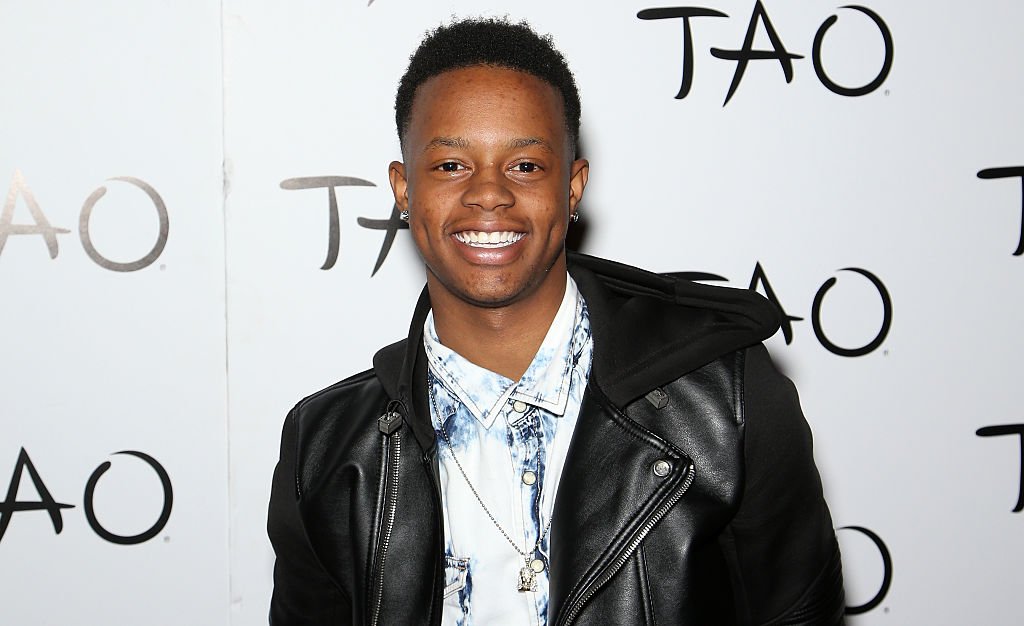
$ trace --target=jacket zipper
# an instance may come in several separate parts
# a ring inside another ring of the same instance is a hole
[[[428,453],[424,455],[423,460],[425,465],[425,469],[432,487],[432,492],[435,498],[435,520],[436,528],[442,529],[438,535],[438,543],[435,550],[436,555],[444,555],[444,548],[442,506],[440,500],[440,489],[433,472],[434,457]],[[436,601],[440,599],[443,603],[443,592],[434,594],[434,599],[431,604],[431,624],[435,626],[440,626],[442,617],[442,611],[436,608]],[[443,585],[439,588],[435,583],[435,593],[443,589]],[[442,570],[441,577],[442,583],[444,578]]]
[[[378,545],[376,589],[371,625],[378,626],[383,598],[384,568],[396,515],[399,480],[399,465],[401,454],[401,437],[399,432],[401,416],[389,406],[388,411],[380,419],[380,429],[384,435],[381,472],[385,474],[384,506],[386,507],[384,530]],[[394,425],[397,418],[398,426]]]
[[[685,494],[692,484],[695,478],[695,465],[690,461],[683,484],[670,499],[663,504],[641,528],[630,542],[617,558],[587,590],[583,595],[579,596],[575,602],[571,604],[565,619],[558,623],[566,626],[570,624],[577,618],[583,607],[595,593],[615,575],[628,560],[652,529]]]

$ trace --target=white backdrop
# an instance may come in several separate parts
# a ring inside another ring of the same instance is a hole
[[[1017,624],[1024,618],[1018,601],[1023,514],[1014,512],[1021,482],[1020,330],[1022,177],[1024,163],[1023,4],[988,0],[970,4],[868,0],[857,8],[782,0],[705,0],[698,4],[552,2],[262,1],[31,3],[0,0],[0,179],[9,187],[0,215],[0,473],[0,568],[3,624],[265,624],[273,558],[265,533],[266,507],[281,420],[298,398],[368,366],[375,349],[403,335],[424,275],[404,230],[383,255],[392,205],[385,167],[399,155],[392,114],[396,82],[423,32],[454,15],[509,13],[553,34],[577,75],[583,100],[583,148],[592,170],[584,202],[583,251],[666,272],[703,272],[772,296],[794,320],[768,347],[800,389],[835,522],[840,530],[849,605],[870,609],[849,618],[852,624]],[[682,18],[644,19],[682,7],[725,15],[691,17],[692,88],[680,99],[684,60]],[[752,22],[752,48],[793,54],[791,83],[778,59],[751,59],[725,105]],[[858,87],[880,82],[857,97],[837,94],[824,83]],[[329,190],[334,184],[338,228],[331,236]],[[859,357],[835,353],[869,345]],[[891,66],[882,31],[891,33]]]

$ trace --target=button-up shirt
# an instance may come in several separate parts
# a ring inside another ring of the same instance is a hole
[[[555,495],[590,371],[592,352],[592,337],[586,306],[572,278],[568,278],[564,298],[534,359],[518,382],[473,364],[439,342],[430,313],[424,326],[424,345],[428,363],[428,385],[431,418],[438,444],[439,473],[444,517],[446,584],[444,595],[443,625],[546,625],[548,604],[549,526]],[[524,567],[535,573],[535,591],[518,591]],[[529,554],[525,558],[512,545]]]

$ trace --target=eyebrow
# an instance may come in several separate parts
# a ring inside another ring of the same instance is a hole
[[[529,137],[516,139],[509,142],[509,147],[513,149],[523,148],[531,146],[537,146],[548,152],[554,152],[552,148],[548,142],[538,137]]]
[[[451,148],[467,149],[471,146],[471,142],[467,138],[459,137],[438,136],[430,140],[424,147],[424,152],[432,149],[444,147]],[[511,140],[507,144],[508,148],[513,149],[519,149],[533,146],[537,146],[548,152],[553,153],[554,151],[548,142],[541,138],[537,137],[525,137]]]
[[[450,137],[438,136],[429,141],[424,148],[424,151],[440,147],[459,148],[465,149],[469,147],[470,143],[467,139],[460,137]]]

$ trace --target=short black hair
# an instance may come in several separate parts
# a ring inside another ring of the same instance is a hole
[[[417,88],[429,79],[445,72],[477,65],[494,66],[528,73],[548,83],[557,89],[562,96],[566,130],[571,143],[570,150],[575,151],[579,141],[580,113],[581,108],[579,95],[575,79],[562,54],[555,48],[551,36],[538,35],[527,22],[512,23],[505,18],[464,18],[428,32],[415,52],[411,55],[409,65],[399,84],[395,104],[396,122],[400,143],[404,144],[405,137],[411,117],[412,105]]]

